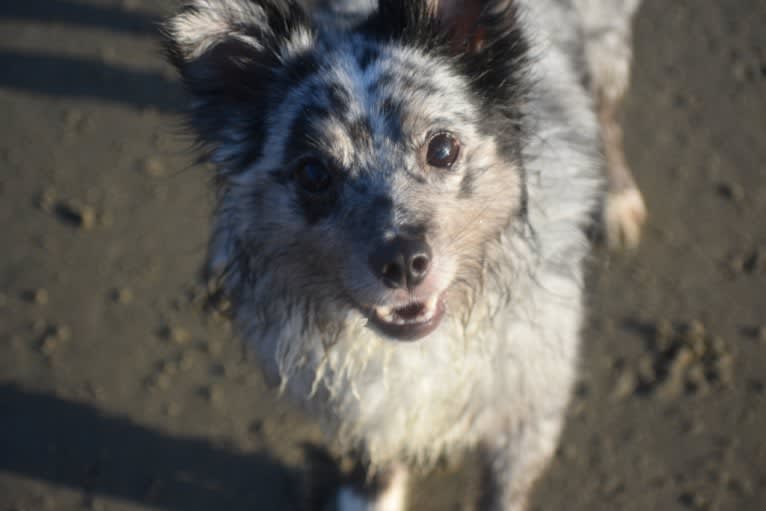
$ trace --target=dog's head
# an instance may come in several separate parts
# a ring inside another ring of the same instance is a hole
[[[520,111],[525,92],[525,46],[512,0],[381,0],[378,10],[343,23],[327,23],[327,16],[309,12],[294,0],[194,0],[166,25],[169,53],[193,98],[190,121],[218,167],[221,194],[212,254],[214,266],[234,268],[231,289],[247,287],[266,277],[270,294],[287,294],[317,310],[353,310],[367,317],[375,329],[393,339],[418,339],[437,329],[449,303],[449,315],[470,301],[461,298],[481,283],[488,249],[525,210],[525,186],[520,154],[524,137]]]

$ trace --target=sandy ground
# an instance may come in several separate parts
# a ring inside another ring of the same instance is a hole
[[[55,510],[295,510],[307,445],[321,441],[316,428],[269,392],[244,356],[225,321],[201,308],[205,291],[195,277],[202,260],[211,202],[209,169],[191,166],[185,140],[176,133],[179,87],[156,49],[152,23],[171,3],[146,0],[12,0],[0,4],[0,511]],[[766,118],[766,2],[759,0],[647,0],[638,20],[635,83],[625,109],[627,150],[652,214],[643,245],[630,257],[597,253],[592,265],[591,308],[581,380],[558,456],[536,491],[536,510],[766,510]],[[412,509],[457,511],[469,497],[475,473],[469,468],[445,467],[418,483]]]

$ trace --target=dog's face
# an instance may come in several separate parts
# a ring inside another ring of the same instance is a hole
[[[524,210],[525,183],[519,156],[523,141],[519,110],[524,88],[523,59],[525,46],[510,2],[464,2],[459,11],[448,2],[386,1],[369,18],[342,28],[316,25],[297,3],[272,0],[198,0],[168,24],[170,53],[195,99],[191,122],[220,168],[221,199],[214,252],[220,266],[236,266],[239,287],[268,274],[272,293],[287,293],[319,310],[353,310],[365,316],[378,332],[399,340],[418,339],[437,329],[445,313],[459,313],[481,281],[487,249]]]

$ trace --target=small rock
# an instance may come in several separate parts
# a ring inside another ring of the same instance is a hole
[[[667,341],[671,340],[675,335],[675,329],[673,323],[668,320],[664,319],[656,322],[655,329],[655,335],[656,339],[660,345]]]
[[[692,320],[687,324],[684,334],[684,339],[691,344],[703,341],[705,336],[705,328],[703,324],[698,320]]]
[[[707,389],[707,381],[704,368],[701,364],[693,364],[688,370],[686,374],[686,379],[691,388],[698,392],[705,392]]]
[[[640,380],[643,384],[653,384],[656,380],[657,376],[655,368],[655,362],[653,358],[649,355],[644,355],[639,359],[638,366],[638,373]]]
[[[707,343],[706,343],[704,338],[698,336],[693,338],[690,343],[690,346],[695,355],[699,358],[704,357],[708,349]]]
[[[211,404],[216,405],[220,405],[224,400],[224,394],[223,389],[220,385],[214,384],[205,389],[205,396]]]
[[[745,270],[746,261],[744,256],[740,254],[736,254],[729,258],[726,264],[727,269],[733,274],[736,275],[743,273]]]
[[[126,288],[121,288],[113,290],[112,294],[112,298],[114,302],[121,305],[125,305],[131,303],[134,297],[133,293],[130,289]]]
[[[53,336],[46,336],[41,343],[40,350],[44,355],[48,356],[52,356],[58,347],[59,343],[59,340]]]
[[[65,325],[56,325],[51,330],[51,334],[57,339],[61,341],[65,342],[71,339],[71,335],[72,335],[70,326]]]
[[[720,383],[726,386],[732,384],[732,371],[734,359],[731,355],[726,354],[721,356],[716,360],[715,367],[717,374]]]
[[[51,213],[54,211],[56,204],[56,195],[55,191],[51,188],[46,188],[40,195],[37,202],[38,207],[45,213]]]
[[[92,207],[73,201],[60,201],[56,207],[56,212],[60,219],[66,222],[85,230],[90,230],[96,225],[96,212]]]
[[[155,375],[151,382],[151,386],[157,389],[162,390],[166,390],[170,387],[171,383],[171,376],[166,373],[160,373]]]
[[[720,195],[726,198],[735,202],[740,202],[744,199],[745,195],[743,187],[739,184],[735,182],[722,182],[717,185],[717,190]]]
[[[629,370],[624,370],[619,376],[612,393],[613,399],[621,400],[633,394],[638,386],[638,379],[635,373]]]
[[[758,247],[753,252],[745,261],[743,267],[745,272],[752,274],[766,272],[766,248]]]
[[[694,362],[695,358],[693,351],[686,347],[682,347],[678,352],[672,362],[670,370],[671,370],[671,373],[677,373],[683,371],[687,368]]]
[[[179,344],[185,344],[192,338],[188,331],[181,327],[175,326],[168,326],[163,329],[161,335],[168,340],[174,343]]]
[[[45,305],[48,303],[49,299],[48,291],[43,288],[33,290],[29,291],[26,295],[27,299],[31,302],[38,305]]]
[[[165,173],[165,166],[162,161],[155,157],[151,157],[145,159],[140,162],[139,167],[141,171],[146,175],[153,178],[162,177]]]
[[[766,325],[765,325],[758,327],[757,334],[757,339],[761,342],[766,342]]]

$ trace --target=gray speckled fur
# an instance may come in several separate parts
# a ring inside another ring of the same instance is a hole
[[[521,23],[532,50],[524,75],[529,86],[521,105],[523,142],[514,158],[500,151],[497,136],[480,129],[481,114],[464,81],[431,56],[392,44],[382,49],[378,66],[365,74],[348,62],[365,40],[347,38],[340,29],[375,7],[371,1],[328,1],[314,19],[334,27],[317,40],[308,31],[296,30],[281,51],[284,59],[320,43],[323,70],[296,87],[263,123],[266,137],[260,156],[241,169],[233,163],[249,143],[241,128],[245,118],[228,109],[229,128],[217,131],[212,154],[225,180],[211,243],[211,267],[226,270],[225,288],[236,297],[236,318],[242,333],[267,374],[320,419],[330,438],[343,448],[361,448],[373,467],[387,468],[405,461],[427,465],[441,455],[479,446],[485,451],[494,489],[481,509],[509,511],[523,510],[529,489],[555,450],[576,375],[583,308],[583,262],[590,248],[583,231],[603,197],[601,143],[593,96],[600,92],[621,94],[628,82],[630,19],[638,0],[518,0]],[[428,233],[436,255],[435,270],[448,285],[448,315],[435,333],[416,343],[395,343],[379,335],[347,300],[385,300],[363,262],[374,232],[421,222],[435,227]],[[309,120],[311,135],[351,172],[357,187],[344,191],[342,212],[315,228],[307,228],[285,186],[271,181],[272,172],[289,164],[291,126],[307,105],[327,102],[321,91],[339,83],[349,95],[349,113]],[[189,62],[225,37],[238,37],[234,24],[258,18],[258,10],[244,0],[196,0],[189,3],[198,10],[179,15],[168,24],[168,31],[180,48],[181,60]],[[399,169],[417,168],[413,151],[425,131],[446,123],[461,136],[466,155],[453,177],[418,181]],[[400,134],[393,136],[377,101],[392,96],[403,105]],[[387,69],[417,69],[417,83],[405,83],[400,74],[377,93],[368,92]],[[363,147],[345,131],[350,119],[363,116],[369,124],[371,142]],[[403,501],[383,498],[354,509],[396,511]],[[457,199],[461,173],[476,172],[470,199]],[[382,216],[370,205],[382,194],[391,200],[381,225],[359,220]],[[525,214],[519,214],[524,193],[529,203]],[[211,108],[208,101],[198,100],[197,108]],[[247,44],[261,44],[241,36]]]

